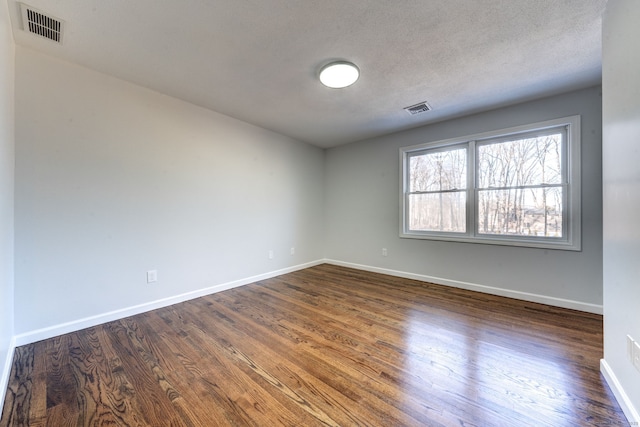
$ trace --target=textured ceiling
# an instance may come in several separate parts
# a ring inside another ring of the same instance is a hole
[[[601,15],[607,0],[397,0],[321,0],[29,0],[25,3],[65,21],[66,27],[62,46],[23,31],[18,3],[9,0],[15,43],[67,60],[322,147],[329,147],[449,118],[601,83]],[[340,90],[324,88],[317,79],[318,69],[335,58],[353,61],[361,68],[361,77],[353,86]],[[426,100],[434,110],[415,116],[409,115],[403,108]]]

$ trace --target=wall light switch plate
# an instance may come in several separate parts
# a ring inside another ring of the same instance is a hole
[[[640,345],[638,342],[634,342],[633,345],[633,364],[638,371],[640,371]]]
[[[157,270],[149,270],[151,271],[147,271],[147,283],[150,283],[157,282],[158,279],[157,274]]]
[[[633,352],[635,340],[629,335],[626,336],[627,340],[627,356],[628,360],[633,362]]]

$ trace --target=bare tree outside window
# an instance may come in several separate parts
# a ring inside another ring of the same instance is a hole
[[[581,249],[580,116],[572,116],[542,122],[440,141],[431,142],[400,149],[401,173],[401,210],[400,237],[413,238],[574,250]]]
[[[478,233],[485,234],[556,237],[562,238],[563,198],[562,159],[562,134],[558,133],[543,136],[489,144],[481,144],[477,145],[478,167]]]
[[[409,184],[410,190],[410,205],[409,222],[411,230],[424,230],[454,232],[465,232],[466,228],[467,155],[467,148],[457,148],[419,155],[411,157],[410,162]]]

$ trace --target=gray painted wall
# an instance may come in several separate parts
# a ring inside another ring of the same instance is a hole
[[[22,47],[16,47],[16,236],[15,265],[16,335],[77,320],[321,259],[322,255],[323,151],[228,117]],[[158,270],[158,283],[146,284],[146,270]],[[268,250],[274,250],[274,259],[268,259]],[[295,255],[290,255],[290,247],[296,247]]]
[[[601,106],[600,87],[595,87],[431,125],[331,149],[326,152],[325,173],[325,254],[329,259],[444,279],[440,282],[455,281],[496,288],[502,294],[524,293],[547,297],[553,302],[569,306],[594,305],[595,312],[602,307],[602,259]],[[579,252],[408,239],[399,239],[399,147],[407,146],[568,116],[581,114],[582,150],[582,192],[583,250]],[[388,257],[382,257],[382,247],[388,249]]]
[[[9,363],[11,359],[9,352],[14,323],[14,284],[13,280],[14,262],[14,94],[14,46],[8,12],[7,3],[3,1],[0,5],[0,399],[4,400]]]
[[[604,232],[604,358],[627,396],[629,404],[633,406],[628,413],[635,412],[636,422],[640,422],[640,372],[633,367],[626,355],[626,334],[631,335],[636,341],[640,341],[640,223],[637,218],[640,207],[640,54],[637,42],[640,38],[640,3],[636,0],[612,0],[608,3],[603,23],[603,118]]]

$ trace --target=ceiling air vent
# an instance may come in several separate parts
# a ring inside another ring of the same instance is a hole
[[[412,106],[406,107],[403,109],[405,110],[412,115],[414,115],[426,112],[432,109],[431,108],[427,103],[428,102],[423,102]]]
[[[48,39],[58,43],[62,43],[62,33],[63,21],[47,15],[40,11],[24,4],[21,4],[21,8],[23,25],[23,29],[28,32]]]

